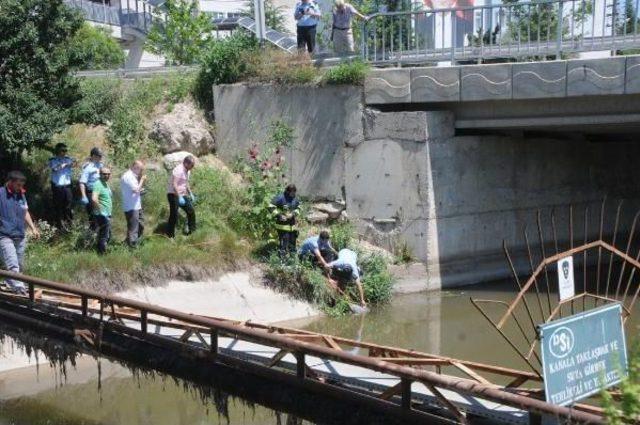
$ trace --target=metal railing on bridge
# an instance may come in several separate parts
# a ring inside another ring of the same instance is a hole
[[[143,1],[133,0],[122,0],[118,7],[109,5],[104,2],[100,3],[88,0],[63,0],[65,4],[82,12],[86,20],[99,23],[134,29],[144,34],[148,32],[151,27],[153,20],[153,7],[149,4]]]
[[[594,51],[613,51],[640,47],[640,40],[638,36],[638,2],[631,3],[618,0],[556,0],[554,1],[530,2],[507,1],[502,4],[469,7],[377,13],[363,24],[360,42],[362,56],[365,61],[375,63],[403,63],[437,61],[458,61],[488,59],[542,59],[552,56],[558,58],[570,53]]]

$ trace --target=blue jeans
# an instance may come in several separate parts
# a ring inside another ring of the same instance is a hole
[[[26,245],[26,238],[15,239],[3,236],[0,236],[0,256],[6,270],[20,274]],[[7,284],[13,291],[23,291],[26,289],[23,282],[12,279],[6,279]]]

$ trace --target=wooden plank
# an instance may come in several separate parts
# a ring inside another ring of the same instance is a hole
[[[326,336],[322,336],[323,340],[325,341],[328,346],[336,350],[342,351],[342,349],[333,339],[333,338]]]

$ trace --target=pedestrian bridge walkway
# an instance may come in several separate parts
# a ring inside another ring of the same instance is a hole
[[[211,384],[222,374],[221,369],[238,374],[230,387],[245,388],[254,379],[267,380],[270,394],[260,393],[261,399],[289,394],[285,399],[293,411],[301,406],[305,394],[313,400],[346,405],[357,414],[339,423],[460,423],[479,422],[520,424],[533,423],[543,417],[566,419],[584,423],[603,423],[600,410],[584,405],[577,405],[570,408],[554,406],[543,401],[540,374],[357,341],[301,330],[194,315],[0,270],[0,277],[18,278],[29,285],[29,294],[25,297],[0,292],[0,315],[4,327],[12,327],[14,337],[29,332],[56,341],[72,346],[79,351],[178,376],[185,374],[203,385]],[[339,410],[315,409],[295,413],[311,420],[336,421],[332,416]],[[49,349],[49,356],[59,357],[60,348]]]

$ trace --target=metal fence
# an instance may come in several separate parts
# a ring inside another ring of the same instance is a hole
[[[522,3],[513,1],[493,5],[456,8],[380,13],[375,14],[363,25],[361,39],[361,53],[364,60],[375,63],[396,62],[457,61],[498,58],[540,58],[578,52],[629,49],[640,47],[640,39],[638,35],[638,0],[629,1],[617,0],[558,0],[552,1]]]
[[[146,34],[151,27],[153,20],[153,7],[149,4],[140,0],[122,0],[118,6],[110,6],[104,2],[100,3],[88,0],[64,0],[65,4],[81,11],[86,20],[112,25],[131,28]]]

